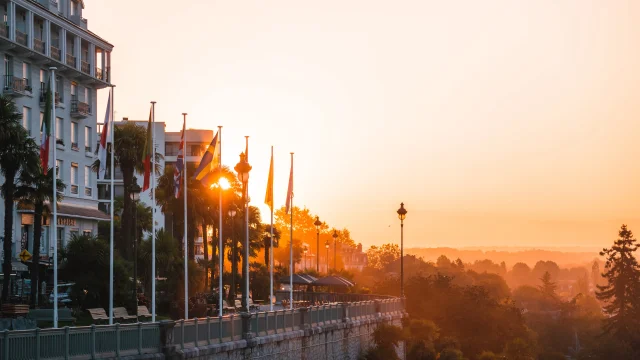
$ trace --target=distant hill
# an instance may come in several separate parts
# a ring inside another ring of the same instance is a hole
[[[454,248],[438,247],[436,248],[409,248],[405,250],[407,254],[414,255],[422,258],[427,261],[431,261],[435,262],[439,256],[444,255],[451,260],[459,258],[466,263],[472,263],[478,260],[489,259],[496,263],[504,261],[509,269],[517,262],[522,262],[527,264],[532,267],[540,260],[547,261],[555,261],[559,266],[582,265],[600,257],[598,253],[601,249],[576,247],[541,248],[509,247],[496,247]]]

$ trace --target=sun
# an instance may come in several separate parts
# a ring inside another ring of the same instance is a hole
[[[224,177],[221,177],[218,182],[219,186],[224,190],[230,189],[231,185],[228,179]]]

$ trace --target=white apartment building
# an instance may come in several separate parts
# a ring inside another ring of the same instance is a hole
[[[174,166],[177,159],[181,137],[181,131],[175,132],[165,132],[166,126],[164,122],[155,121],[153,131],[156,153],[164,157],[159,161],[160,173],[164,172],[165,166]],[[186,159],[188,163],[198,164],[207,148],[213,138],[213,130],[186,129],[187,142],[186,153]],[[171,214],[163,214],[160,207],[152,202],[151,191],[148,190],[140,194],[140,201],[147,205],[154,207],[154,219],[157,229],[163,228],[173,233],[174,227],[174,222]],[[100,209],[108,214],[109,208],[110,197],[109,190],[110,190],[109,173],[106,180],[98,180],[98,189],[100,205]],[[114,197],[122,197],[124,193],[121,171],[116,167],[114,182]],[[130,120],[127,118],[123,118],[122,122],[116,122],[116,126],[126,121],[131,122],[146,129],[148,125],[148,120]],[[196,253],[198,257],[203,258],[202,237],[200,236],[196,241]],[[139,186],[142,187],[144,179],[142,173],[137,173],[136,178]],[[158,178],[156,175],[156,185]]]
[[[58,205],[58,222],[55,227],[58,243],[62,246],[66,245],[72,233],[84,233],[97,234],[97,221],[109,219],[98,208],[96,172],[91,171],[96,141],[96,104],[97,90],[109,87],[111,83],[111,65],[110,54],[114,46],[88,30],[87,21],[82,15],[84,4],[83,0],[0,0],[0,17],[4,22],[0,27],[0,55],[4,60],[4,65],[0,70],[3,95],[12,97],[23,117],[23,124],[39,145],[40,130],[45,108],[45,90],[48,85],[49,67],[56,67],[55,90],[55,121],[57,156],[58,177],[66,184],[64,199]],[[14,244],[12,250],[15,259],[22,249],[33,250],[33,214],[31,209],[17,209],[14,217],[13,232]],[[50,227],[51,218],[44,220],[40,252],[42,261],[47,261],[52,254]],[[4,215],[4,205],[0,202],[0,215]],[[4,222],[0,226],[0,234],[4,234]]]

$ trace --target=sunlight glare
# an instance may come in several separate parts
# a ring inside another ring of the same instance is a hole
[[[218,182],[219,186],[224,190],[230,189],[231,185],[228,179],[224,177],[221,177]]]

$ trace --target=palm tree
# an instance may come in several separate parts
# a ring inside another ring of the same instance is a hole
[[[35,306],[38,293],[39,275],[40,246],[42,227],[41,228],[43,214],[49,212],[49,209],[45,203],[53,201],[53,179],[54,169],[50,167],[46,176],[39,166],[37,172],[33,174],[23,171],[20,176],[20,185],[17,190],[17,197],[26,205],[34,207],[34,220],[33,247],[31,277],[31,289],[30,306]],[[57,201],[62,201],[64,190],[66,186],[61,180],[56,180],[57,197]]]
[[[146,127],[139,126],[132,122],[125,122],[114,127],[114,133],[115,151],[114,155],[115,165],[119,167],[122,173],[124,194],[123,199],[124,204],[121,220],[121,232],[122,236],[116,242],[116,246],[127,260],[132,258],[130,246],[133,223],[132,222],[133,203],[130,197],[130,190],[134,182],[134,177],[137,172],[142,174],[144,170],[143,163],[143,159],[147,133]],[[154,173],[159,176],[161,168],[159,161],[163,159],[162,154],[156,153]],[[99,167],[99,159],[92,165],[95,172]],[[107,156],[107,168],[110,168],[110,152]]]
[[[0,188],[0,192],[4,200],[5,215],[4,220],[4,257],[3,268],[4,276],[2,300],[6,301],[9,294],[9,281],[12,268],[11,261],[11,247],[13,235],[13,226],[14,204],[16,200],[16,191],[18,187],[16,181],[20,172],[36,172],[39,166],[39,147],[21,124],[22,117],[17,111],[14,103],[10,99],[0,96],[0,133],[4,133],[0,142],[0,172],[5,181]],[[12,134],[8,137],[4,134]]]

